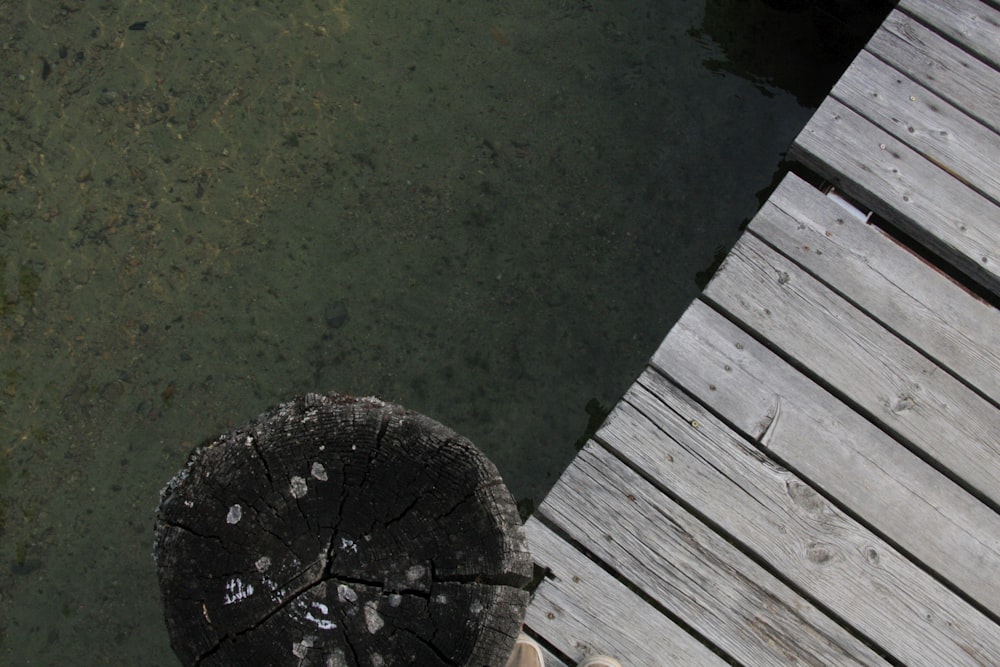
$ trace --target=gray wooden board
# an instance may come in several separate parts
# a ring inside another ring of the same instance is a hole
[[[866,46],[868,50],[933,91],[995,131],[1000,131],[1000,72],[950,42],[904,13],[893,10]]]
[[[756,340],[698,300],[691,305],[654,354],[652,365],[682,386],[843,505],[993,613],[1000,614],[1000,516],[760,344]]]
[[[543,646],[542,649],[543,658],[545,667],[570,667],[568,664],[556,656]]]
[[[662,664],[718,667],[726,663],[703,644],[685,631],[536,519],[532,517],[525,526],[531,550],[538,564],[549,569],[552,575],[540,584],[528,609],[526,625],[576,662],[597,654],[612,655],[630,665],[651,665]]]
[[[996,170],[996,160],[1000,152],[1000,136],[943,99],[867,51],[861,51],[833,88],[831,95],[869,120],[886,130],[934,163],[994,201],[1000,201],[1000,170]]]
[[[1000,69],[1000,10],[976,0],[901,0],[896,7],[914,15],[966,49],[974,53],[994,66]]]
[[[730,252],[704,293],[708,300],[762,338],[866,412],[874,420],[947,469],[1000,507],[1000,411],[991,404],[793,263],[753,235],[744,235]]]
[[[749,225],[749,229],[900,336],[1000,405],[1000,311],[971,294],[874,226],[861,222],[846,214],[843,208],[791,172],[784,179]]]
[[[686,503],[693,506],[805,592],[905,664],[977,664],[965,655],[966,641],[982,641],[980,656],[996,655],[1000,648],[999,628],[857,522],[851,519],[798,477],[766,457],[658,373],[648,370],[638,379],[598,433],[599,438]]]
[[[597,444],[590,442],[584,447],[539,508],[542,517],[587,547],[592,553],[728,655],[744,664],[780,664],[851,665],[880,663],[876,655],[804,599]]]
[[[899,226],[995,293],[1000,293],[1000,210],[988,199],[960,182],[897,139],[833,98],[827,97],[793,144],[789,154],[829,180],[870,209]]]

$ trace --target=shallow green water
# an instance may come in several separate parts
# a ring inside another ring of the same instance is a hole
[[[62,2],[0,3],[3,147],[0,168],[0,665],[175,665],[164,631],[150,550],[152,521],[160,487],[182,466],[191,448],[297,393],[329,390],[380,397],[426,413],[471,438],[496,462],[516,497],[538,500],[570,460],[588,421],[587,401],[614,404],[698,289],[696,280],[756,209],[789,144],[843,64],[829,49],[841,45],[812,13],[774,11],[759,2],[456,1],[431,3],[262,0],[254,3]]]

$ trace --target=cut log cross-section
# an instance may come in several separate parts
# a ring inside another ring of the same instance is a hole
[[[266,412],[251,423],[197,449],[184,469],[164,488],[157,516],[154,552],[171,643],[184,665],[503,665],[513,646],[526,606],[532,564],[515,504],[493,464],[466,439],[429,418],[376,399],[310,394]]]

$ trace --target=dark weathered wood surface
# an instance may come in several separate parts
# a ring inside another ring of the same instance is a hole
[[[495,467],[468,441],[433,420],[377,400],[312,394],[269,411],[250,424],[198,449],[189,463],[164,490],[157,518],[155,551],[171,644],[185,665],[461,665],[502,666],[514,643],[528,599],[521,587],[530,579],[532,567],[516,508]]]

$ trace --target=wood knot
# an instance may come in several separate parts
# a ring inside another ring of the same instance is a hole
[[[810,514],[820,514],[823,510],[825,506],[825,501],[816,491],[807,485],[797,480],[786,481],[786,491],[793,502],[804,510]]]
[[[898,397],[896,401],[891,408],[892,413],[898,414],[911,409],[915,406],[915,402],[911,395],[903,395]]]
[[[830,546],[825,544],[815,542],[808,545],[806,551],[806,555],[809,561],[821,565],[831,561],[834,557],[834,551]]]
[[[870,565],[877,566],[880,561],[880,555],[878,551],[874,546],[868,546],[863,549],[863,554],[866,560]]]

